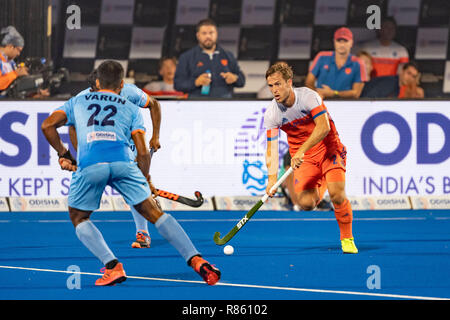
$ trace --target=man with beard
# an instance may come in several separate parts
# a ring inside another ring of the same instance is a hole
[[[196,34],[198,45],[185,52],[180,56],[175,75],[174,86],[176,90],[189,94],[189,97],[201,97],[228,98],[232,97],[234,87],[243,87],[245,84],[245,77],[241,71],[233,54],[220,47],[217,43],[217,27],[214,21],[210,19],[204,19],[199,22],[196,27]]]

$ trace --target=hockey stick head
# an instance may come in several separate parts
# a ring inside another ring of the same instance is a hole
[[[220,232],[215,232],[214,236],[213,237],[214,242],[218,245],[222,245],[228,242],[228,241],[224,240],[226,239],[221,239],[220,236]]]
[[[202,195],[201,192],[197,191],[196,190],[194,194],[197,200],[200,204],[200,205],[203,204],[204,200]]]

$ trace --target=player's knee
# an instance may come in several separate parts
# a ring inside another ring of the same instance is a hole
[[[313,205],[309,205],[310,204],[306,205],[300,205],[302,209],[302,210],[306,211],[310,211],[314,210],[315,206]]]
[[[312,211],[316,206],[316,202],[312,199],[300,199],[299,204],[299,206],[303,209],[301,210],[308,211]]]
[[[345,193],[343,192],[339,192],[337,193],[330,193],[330,198],[331,202],[335,205],[341,205],[346,199]]]
[[[160,205],[159,202],[151,197],[148,198],[142,202],[134,206],[134,207],[142,216],[153,224],[155,224],[159,217],[164,214]]]
[[[90,214],[90,213],[81,212],[73,210],[72,211],[70,207],[69,211],[69,215],[72,223],[74,227],[87,220],[89,220]]]

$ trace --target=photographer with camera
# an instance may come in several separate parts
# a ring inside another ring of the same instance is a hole
[[[46,98],[58,91],[61,83],[68,80],[69,76],[68,70],[64,68],[55,69],[52,61],[42,57],[26,57],[22,62],[18,64],[14,61],[20,54],[24,46],[24,39],[16,29],[12,25],[1,29],[0,40],[0,66],[1,70],[0,77],[0,98],[7,97],[5,98],[22,99],[28,98],[37,99]]]
[[[12,26],[10,26],[1,29],[0,58],[0,91],[7,89],[15,79],[19,77],[28,75],[28,71],[26,67],[22,66],[18,67],[14,61],[14,59],[18,57],[23,49],[24,45],[24,39],[16,29]]]

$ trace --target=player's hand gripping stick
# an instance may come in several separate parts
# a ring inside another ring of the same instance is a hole
[[[269,194],[265,194],[247,213],[224,237],[220,239],[220,232],[216,232],[213,238],[214,242],[218,245],[223,245],[230,241],[236,234],[251,218],[267,200],[269,198]],[[277,189],[293,171],[293,169],[291,166],[275,184],[270,190],[270,194]]]

